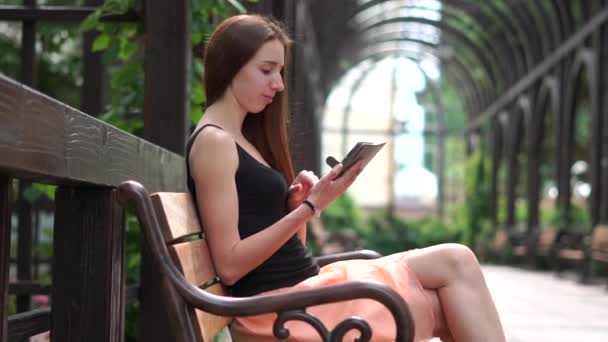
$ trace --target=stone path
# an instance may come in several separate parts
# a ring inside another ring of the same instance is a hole
[[[543,271],[533,271],[513,267],[490,265],[482,265],[487,283],[494,298],[509,342],[572,342],[577,341],[596,342],[608,342],[608,294],[605,281],[594,285],[580,285],[572,277],[556,278],[552,273]]]

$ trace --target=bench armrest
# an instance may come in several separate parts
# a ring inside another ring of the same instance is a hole
[[[195,307],[211,314],[230,317],[237,316],[248,316],[275,312],[279,314],[272,330],[277,338],[287,337],[289,333],[283,324],[289,320],[300,320],[312,325],[324,340],[339,341],[349,330],[358,329],[362,335],[360,341],[368,341],[371,335],[371,330],[368,324],[360,318],[353,317],[338,324],[330,333],[319,320],[307,314],[305,308],[310,306],[362,298],[374,299],[386,306],[393,316],[397,329],[396,342],[412,342],[414,337],[414,325],[412,316],[406,303],[398,293],[384,284],[368,282],[352,282],[313,289],[277,294],[244,298],[235,298],[215,295],[201,289],[188,282],[172,260],[166,246],[148,193],[142,185],[132,180],[121,184],[117,189],[117,198],[123,205],[134,204],[142,230],[145,240],[158,253],[152,253],[154,259],[161,271],[162,275],[166,277],[186,302]]]
[[[370,250],[359,250],[361,251],[356,251],[340,253],[333,254],[329,255],[319,256],[315,258],[320,267],[339,261],[357,259],[373,259],[381,257],[382,255],[374,251]]]

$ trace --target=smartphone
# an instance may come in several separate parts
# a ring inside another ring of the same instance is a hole
[[[363,159],[362,169],[366,166],[377,153],[386,143],[358,142],[348,153],[344,159],[342,160],[343,168],[338,177],[340,177],[358,161]],[[326,162],[329,166],[333,168],[338,162],[334,157],[330,156],[326,158]]]

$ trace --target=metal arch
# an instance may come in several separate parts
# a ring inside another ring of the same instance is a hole
[[[544,131],[543,131],[546,112],[546,107],[549,102],[557,118],[560,112],[560,84],[558,80],[555,76],[550,75],[544,78],[540,86],[534,107],[533,120],[531,124],[531,131],[530,148],[535,151],[540,148],[541,143],[544,138]]]
[[[538,48],[541,45],[538,32],[534,21],[530,22],[530,14],[526,5],[524,4],[530,1],[524,2],[517,0],[506,0],[505,3],[509,9],[509,11],[518,22],[520,27],[525,33],[531,44],[526,47],[528,48],[532,54],[533,58],[533,65],[537,64],[543,58]],[[521,4],[525,7],[522,11]]]
[[[460,42],[467,46],[468,48],[477,58],[490,79],[494,83],[496,88],[504,88],[509,84],[505,80],[501,71],[501,70],[495,68],[495,64],[492,64],[484,52],[485,50],[469,37],[458,29],[442,21],[436,21],[425,18],[405,16],[402,17],[386,19],[358,29],[360,33],[389,24],[402,22],[407,23],[412,22],[436,27],[449,36],[453,37],[457,43]]]
[[[351,87],[347,104],[343,111],[342,134],[342,155],[346,156],[348,149],[348,127],[348,123],[349,119],[352,109],[352,101],[356,92],[358,91],[362,83],[367,77],[370,71],[374,69],[377,65],[377,61],[372,61],[369,67],[367,67],[355,81]]]
[[[450,77],[452,77],[459,82],[458,86],[465,90],[467,96],[465,96],[465,106],[472,107],[476,105],[479,106],[479,103],[475,102],[472,104],[468,102],[471,98],[475,101],[479,97],[478,90],[475,86],[476,84],[470,77],[467,70],[460,64],[459,70],[452,70],[452,68],[445,70],[446,74]],[[379,59],[391,56],[405,57],[417,63],[417,60],[421,54],[430,57],[437,58],[436,56],[426,52],[417,52],[396,48],[392,48],[387,50],[381,50],[377,49],[372,53],[360,56],[359,58],[355,59],[355,65],[365,60],[372,59]],[[465,81],[461,80],[463,76],[467,80]],[[451,62],[455,64],[456,60],[451,60]]]
[[[378,4],[386,2],[387,1],[370,1],[370,2],[355,8],[351,17],[364,10]],[[505,22],[513,22],[514,15],[518,13],[509,13],[508,7],[503,7],[503,9],[495,12],[502,13],[502,17],[506,18]],[[482,2],[483,7],[476,1],[470,1],[469,3],[480,8],[489,9],[495,9],[498,7],[496,5],[490,2]],[[520,34],[520,42],[525,45],[531,45],[528,41],[529,37],[525,34]],[[487,61],[484,67],[489,77],[492,77],[492,74],[487,71],[489,70],[493,70],[488,67]],[[514,25],[518,33],[522,31],[520,25]],[[460,6],[456,5],[457,8],[466,8],[466,6]],[[481,57],[477,57],[482,61],[485,56],[481,55]],[[523,49],[524,54],[528,49]],[[479,52],[477,52],[476,56],[480,56]],[[466,0],[460,0],[462,5],[462,1],[468,1]],[[521,19],[516,19],[520,22],[521,22]],[[443,32],[444,31],[448,32],[444,28]],[[493,64],[492,67],[496,67]],[[494,87],[491,88],[495,89]]]
[[[560,26],[563,37],[567,37],[571,35],[574,31],[573,23],[573,19],[568,5],[571,0],[552,0],[555,5],[557,9],[558,16],[560,19]]]
[[[526,125],[530,121],[526,119],[533,117],[532,102],[529,95],[520,95],[513,105],[512,115],[509,119],[508,126],[508,148],[507,153],[509,158],[522,150],[521,140],[516,137],[521,136],[520,131],[523,128],[526,133]]]
[[[484,15],[476,15],[477,13],[463,9],[466,6],[456,6],[460,10],[467,14],[480,28],[479,32],[486,38],[488,49],[494,49],[496,43],[501,51],[497,51],[497,55],[501,57],[503,71],[510,75],[509,84],[513,84],[515,80],[526,72],[529,67],[527,60],[528,49],[522,49],[516,36],[508,34],[509,30],[505,29],[505,22],[499,17],[497,21],[496,16],[490,15],[491,11],[486,11],[487,1],[476,1],[474,6],[478,6],[475,9]],[[490,31],[485,30],[482,28],[497,24],[497,28],[496,32],[500,36],[490,35]],[[515,73],[511,70],[510,63],[514,63],[515,67]],[[453,0],[449,2],[457,3],[458,0]],[[460,0],[466,3],[466,0]],[[507,72],[509,69],[511,72]]]
[[[517,108],[521,109],[524,115],[524,123],[527,128],[531,127],[531,123],[533,119],[533,97],[529,95],[522,95],[518,98],[517,103]]]
[[[571,86],[566,89],[564,106],[563,137],[562,141],[563,161],[560,167],[567,172],[562,173],[560,182],[561,188],[559,192],[559,199],[561,206],[565,211],[568,222],[571,203],[570,173],[570,169],[573,159],[575,118],[575,96],[578,84],[584,68],[587,73],[591,105],[591,113],[590,128],[592,133],[591,140],[590,172],[591,178],[590,211],[593,225],[598,224],[599,214],[599,197],[598,190],[600,186],[601,157],[599,148],[601,139],[600,114],[599,83],[597,53],[588,48],[583,48],[578,51],[569,73],[566,84]]]
[[[555,38],[551,29],[550,17],[543,12],[542,3],[538,1],[532,1],[525,3],[531,7],[529,7],[529,14],[536,25],[541,39],[542,51],[541,56],[547,56],[553,49],[557,44]]]
[[[550,51],[552,51],[559,46],[559,44],[563,41],[564,37],[561,33],[559,18],[558,16],[557,9],[554,3],[550,3],[547,1],[533,1],[532,3],[537,9],[537,16],[540,16],[544,23],[543,28],[544,26],[546,30],[544,36],[547,37],[551,37],[551,44],[549,44]],[[548,20],[549,18],[554,20]]]
[[[588,0],[586,1],[570,1],[567,3],[569,8],[569,12],[573,20],[574,29],[576,30],[577,29],[585,23],[587,18],[585,15],[585,9],[583,5],[583,3],[588,5],[588,1],[589,2],[593,0]],[[576,12],[580,13],[580,16],[573,16]],[[579,8],[575,9],[575,7],[576,6]]]
[[[492,1],[463,0],[459,0],[473,5],[478,6],[487,13],[493,13],[505,23],[505,25],[509,25],[511,30],[517,32],[518,41],[525,47],[523,48],[519,48],[515,45],[514,48],[523,53],[525,64],[528,70],[534,63],[533,57],[530,53],[530,49],[534,46],[530,43],[528,35],[523,31],[521,26],[514,20],[514,16],[510,13],[502,8]],[[458,0],[451,0],[456,1]]]
[[[532,70],[524,78],[519,81],[482,112],[468,125],[467,130],[471,130],[478,126],[488,118],[497,114],[503,107],[512,102],[512,100],[522,92],[529,88],[543,76],[555,68],[563,64],[565,59],[579,46],[582,41],[588,37],[608,21],[608,8],[606,8],[596,14],[578,32],[570,37],[565,41],[549,56]]]
[[[477,88],[478,83],[474,81],[467,68],[457,59],[453,59],[449,61],[453,63],[456,68],[459,72],[466,80],[463,85],[464,85],[464,89],[470,89],[470,93],[473,93],[475,101],[474,105],[469,104],[469,107],[475,108],[476,107],[480,108],[481,105],[483,105],[483,92]],[[400,53],[404,52],[405,50],[399,48],[391,47],[387,50],[382,50],[378,48],[369,54],[364,54],[356,58],[355,60],[358,61],[364,60],[376,56],[383,56],[381,55]],[[437,58],[437,57],[427,52],[411,52],[411,55],[414,55],[422,53]],[[457,77],[455,78],[462,79],[461,77]],[[445,71],[451,72],[449,69]],[[470,86],[465,86],[468,84]]]
[[[513,16],[509,12],[504,10],[492,1],[460,0],[470,3],[476,3],[483,11],[495,14],[495,17],[499,18],[505,25],[509,26],[506,30],[517,32],[517,41],[521,43],[525,48],[519,48],[514,44],[514,48],[521,52],[524,58],[524,62],[527,67],[526,69],[529,69],[533,62],[533,58],[530,54],[530,49],[531,45],[528,39],[529,38],[522,29],[514,20]]]
[[[510,122],[508,131],[507,152],[506,156],[508,169],[507,170],[507,214],[506,223],[508,228],[515,224],[515,203],[517,195],[516,192],[518,180],[518,168],[519,164],[518,157],[521,152],[525,152],[523,148],[521,139],[517,137],[525,136],[527,130],[525,117],[532,117],[531,99],[526,95],[521,95],[514,105],[513,113],[509,119]],[[523,136],[521,133],[522,129],[524,132]]]
[[[473,3],[476,10],[484,14],[478,18],[472,10],[468,12],[470,17],[479,19],[479,24],[483,26],[490,22],[498,25],[496,32],[500,35],[496,39],[499,41],[505,41],[504,47],[507,53],[510,54],[511,58],[515,65],[516,72],[511,74],[514,78],[519,77],[524,74],[528,68],[527,60],[529,52],[527,50],[520,47],[518,36],[509,34],[510,30],[509,27],[510,22],[503,17],[505,16],[496,16],[496,13],[487,10],[488,1],[478,1]],[[460,1],[464,3],[468,3],[467,0],[452,0],[449,2],[457,3]],[[461,6],[455,5],[460,8]]]
[[[445,145],[445,139],[443,135],[445,131],[445,113],[443,109],[443,104],[439,95],[439,91],[436,84],[428,76],[424,69],[419,66],[419,61],[409,56],[400,56],[397,51],[391,56],[398,57],[404,57],[414,62],[419,70],[425,78],[427,85],[430,89],[438,112],[437,116],[439,124],[439,128],[438,137],[439,141],[437,145],[439,150],[438,156],[444,155]],[[353,84],[350,89],[348,101],[343,113],[342,136],[342,155],[346,155],[347,151],[348,129],[348,122],[351,111],[352,101],[355,94],[359,89],[362,83],[367,77],[369,73],[383,57],[379,56],[375,58],[367,58],[372,60],[371,64],[359,75]],[[443,161],[440,157],[439,164],[436,171],[438,180],[438,217],[443,218],[443,209],[444,187],[443,166],[441,165]],[[388,53],[385,57],[389,57]],[[394,106],[393,102],[390,106]]]
[[[413,17],[399,17],[401,18],[390,19],[365,27],[359,30],[360,33],[373,28],[392,23],[407,22],[415,22],[436,27],[444,31],[468,47],[476,55],[492,82],[499,84],[498,89],[501,86],[506,87],[506,83],[499,70],[498,71],[493,68],[494,64],[490,62],[487,56],[483,52],[478,45],[467,36],[461,32],[443,23],[423,18]]]
[[[493,118],[493,130],[495,133],[493,137],[492,148],[492,165],[490,189],[490,216],[493,224],[499,225],[498,218],[498,208],[500,192],[499,185],[499,172],[502,163],[504,151],[504,144],[506,129],[506,118],[508,118],[508,113],[504,111],[500,113],[500,114]]]
[[[478,85],[478,84],[482,85],[481,89],[485,90],[483,97],[483,101],[479,96],[475,95],[478,99],[478,108],[482,108],[481,105],[485,105],[489,104],[490,99],[496,95],[488,92],[493,88],[486,86],[482,86],[485,85],[485,80],[481,80],[481,82],[474,82],[473,78],[470,74],[469,70],[461,60],[462,54],[456,54],[447,61],[457,63],[458,68],[462,70],[467,74],[467,78],[474,87]],[[380,44],[395,42],[407,42],[422,45],[427,48],[435,50],[439,48],[437,45],[430,43],[426,41],[413,38],[406,38],[390,39],[390,37],[386,37],[389,39],[384,39],[384,37],[379,37],[374,40],[373,45],[372,43],[368,44],[368,47],[371,48]],[[482,94],[481,90],[477,90],[475,94]],[[440,55],[440,53],[438,52],[435,54]]]
[[[560,103],[559,99],[560,91],[560,85],[556,77],[552,76],[546,76],[541,83],[534,106],[534,112],[529,132],[527,149],[528,155],[528,184],[527,188],[528,210],[528,220],[527,222],[529,229],[536,229],[540,223],[539,216],[540,190],[541,180],[540,170],[542,141],[546,138],[545,133],[545,120],[547,113],[547,105],[551,106],[554,115],[558,118],[560,110]],[[560,139],[556,134],[558,141]],[[559,149],[555,152],[559,153]]]
[[[418,63],[421,54],[431,56],[436,58],[436,56],[426,53],[415,52],[402,49],[391,49],[389,50],[379,51],[363,56],[361,56],[356,64],[361,62],[365,60],[379,60],[388,57],[392,56],[399,57],[403,57],[411,60],[415,63]],[[456,79],[461,82],[459,85],[468,92],[473,93],[478,97],[477,91],[472,80],[470,82],[462,81],[461,78],[454,74],[453,70],[446,70],[447,75]],[[468,76],[466,73],[466,69],[462,68],[463,72],[460,74],[464,74]],[[472,89],[468,86],[473,85]]]
[[[457,7],[449,5],[444,5],[440,11],[442,17],[442,21],[447,25],[449,21],[454,24],[461,25],[465,32],[474,32],[479,38],[483,49],[492,53],[497,62],[499,71],[508,76],[507,84],[511,84],[515,81],[516,73],[505,72],[510,69],[505,59],[510,60],[516,59],[513,48],[506,47],[501,40],[497,40],[500,53],[490,41],[493,37],[489,36],[488,31],[481,29],[482,23],[465,11]],[[404,17],[394,13],[404,9],[419,9],[426,10],[429,8],[415,5],[401,5],[386,12],[379,13],[358,24],[364,27],[373,25],[388,19],[402,18]],[[472,19],[471,24],[462,20],[463,15]],[[518,69],[517,73],[523,73],[523,70]]]

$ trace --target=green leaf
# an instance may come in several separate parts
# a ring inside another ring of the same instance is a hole
[[[23,198],[30,203],[36,201],[42,195],[41,192],[36,189],[32,187],[28,187],[23,193]]]
[[[195,84],[192,89],[192,102],[198,104],[199,104],[203,103],[205,99],[205,95],[202,86],[200,86],[200,82],[199,84]]]
[[[238,12],[242,13],[246,13],[247,11],[247,10],[239,1],[235,0],[227,0],[227,2],[233,6]]]
[[[196,104],[192,104],[191,110],[190,113],[191,119],[193,124],[195,124],[200,120],[203,115],[203,111],[201,106]]]
[[[51,200],[54,200],[55,197],[55,193],[57,186],[54,185],[44,184],[35,183],[31,186]]]
[[[193,45],[197,45],[198,44],[203,40],[204,36],[205,35],[201,32],[193,32],[192,35],[191,40]]]
[[[95,40],[93,44],[92,50],[95,52],[96,51],[104,50],[104,49],[108,48],[108,47],[110,43],[110,36],[105,34],[100,34]]]
[[[101,12],[102,11],[98,10],[91,14],[80,24],[79,29],[82,32],[90,31],[91,30],[95,28],[96,28],[99,23],[99,20],[101,16]]]
[[[122,60],[125,61],[129,60],[138,49],[138,45],[132,42],[127,39],[121,39],[120,44],[120,49],[118,57]]]

